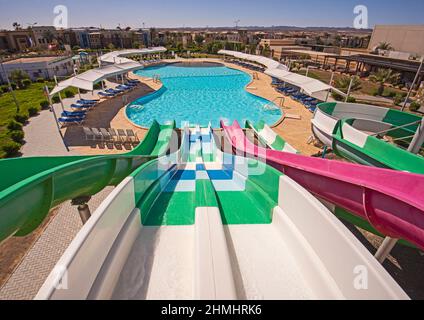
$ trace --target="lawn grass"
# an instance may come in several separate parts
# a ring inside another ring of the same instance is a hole
[[[42,89],[47,85],[50,89],[54,87],[54,82],[39,83],[35,82],[30,85],[25,89],[15,90],[15,95],[20,107],[19,113],[24,114],[28,114],[28,109],[31,107],[36,107],[39,111],[41,109],[40,103],[47,100]],[[6,154],[3,150],[3,146],[8,143],[13,141],[10,137],[7,127],[8,123],[12,120],[17,113],[17,108],[12,95],[9,91],[0,95],[0,158],[4,158]],[[76,90],[70,90],[75,93]]]

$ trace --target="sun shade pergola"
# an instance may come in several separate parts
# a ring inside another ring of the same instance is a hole
[[[220,50],[218,53],[220,54],[232,56],[237,58],[254,62],[261,64],[265,66],[269,69],[271,69],[275,68],[280,69],[287,70],[287,67],[272,59],[261,56],[253,55],[235,51],[225,50]]]
[[[164,47],[151,47],[153,48],[135,49],[123,50],[119,51],[115,51],[105,54],[100,57],[100,61],[106,63],[120,63],[118,64],[134,61],[126,58],[124,56],[143,55],[154,54],[166,52],[168,50]]]
[[[241,59],[256,62],[261,64],[267,67],[265,73],[280,80],[300,88],[304,91],[309,95],[313,96],[321,92],[331,90],[335,89],[329,85],[322,82],[318,80],[294,73],[288,71],[288,68],[284,65],[274,60],[268,58],[255,55],[245,54],[240,52],[225,50],[221,50],[217,53],[221,54],[228,55]],[[338,90],[335,91],[339,92]]]
[[[324,83],[318,80],[301,75],[294,73],[278,69],[267,69],[265,73],[280,80],[300,88],[304,90],[308,95],[313,95],[318,92],[331,90],[333,88],[329,85]]]
[[[121,63],[90,70],[63,81],[57,84],[55,88],[50,92],[50,96],[62,91],[69,87],[74,87],[85,90],[89,91],[93,91],[94,85],[99,82],[105,79],[130,72],[131,71],[142,68],[142,65],[131,60],[129,62]]]

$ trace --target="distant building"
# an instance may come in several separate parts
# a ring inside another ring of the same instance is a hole
[[[35,45],[36,41],[32,32],[30,29],[19,29],[21,30],[5,31],[0,31],[0,50],[19,51],[23,51]]]
[[[104,37],[102,33],[100,32],[90,32],[89,34],[89,38],[90,48],[93,49],[100,49],[104,47],[103,44],[103,39]]]
[[[72,29],[75,35],[77,44],[80,48],[87,49],[85,48],[90,48],[90,42],[89,31],[86,29]]]
[[[34,46],[45,49],[47,49],[50,44],[57,38],[57,32],[55,27],[51,26],[35,26],[31,28],[32,34],[33,32],[33,37],[35,40]]]
[[[291,46],[296,44],[296,40],[292,38],[285,38],[283,39],[261,39],[261,42],[260,40],[259,45],[263,47],[268,46],[272,48],[272,47]]]
[[[21,70],[27,73],[33,81],[41,77],[45,79],[51,79],[55,76],[67,76],[73,73],[73,63],[71,57],[32,57],[30,58],[22,58],[9,61],[3,63],[4,71],[10,76],[11,72],[14,70]],[[6,80],[6,77],[2,69],[0,71],[0,80],[3,84]]]
[[[368,47],[370,51],[373,51],[380,43],[385,42],[390,44],[394,49],[394,51],[405,52],[415,55],[424,56],[424,25],[377,25],[375,27]]]

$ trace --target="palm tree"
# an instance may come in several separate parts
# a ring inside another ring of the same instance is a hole
[[[377,45],[377,49],[390,51],[394,49],[391,44],[392,43],[384,42],[380,42],[378,46]]]
[[[13,26],[15,29],[16,30],[17,30],[21,29],[21,25],[17,22],[15,22],[14,21]]]
[[[398,82],[400,75],[399,73],[394,73],[392,69],[378,69],[378,71],[370,75],[369,79],[373,82],[378,83],[379,83],[379,88],[378,86],[377,94],[381,96],[383,94],[384,90],[384,84],[386,83],[390,83],[394,84]]]
[[[335,81],[335,87],[341,90],[342,91],[347,93],[351,80],[351,78],[347,77],[343,77],[338,79]],[[359,77],[357,76],[353,76],[352,80],[351,91],[356,91],[361,89],[361,81]]]

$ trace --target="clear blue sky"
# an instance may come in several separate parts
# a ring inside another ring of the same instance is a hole
[[[12,22],[17,22],[24,26],[28,23],[38,22],[38,25],[52,25],[54,17],[53,10],[54,6],[61,4],[66,5],[69,10],[69,23],[70,27],[83,26],[102,26],[106,28],[115,28],[120,22],[121,26],[141,27],[143,22],[149,27],[171,27],[192,26],[196,27],[215,26],[234,26],[234,20],[240,20],[240,26],[256,25],[263,26],[281,25],[300,26],[334,26],[339,27],[352,26],[354,17],[353,8],[357,5],[362,4],[367,6],[369,11],[369,23],[371,27],[377,24],[424,24],[424,0],[418,0],[281,0],[153,0],[71,0],[0,0],[0,28],[12,29]]]

